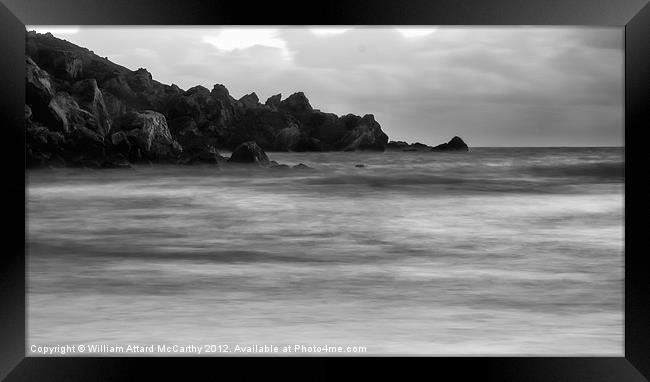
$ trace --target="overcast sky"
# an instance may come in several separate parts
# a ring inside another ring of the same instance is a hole
[[[235,98],[255,91],[263,103],[271,95],[282,93],[284,98],[297,91],[304,91],[314,108],[340,115],[350,113],[361,115],[373,113],[391,140],[417,141],[433,145],[459,135],[471,146],[623,146],[623,28],[547,27],[350,27],[289,27],[285,28],[203,27],[67,27],[29,26],[27,30],[48,31],[131,69],[147,68],[156,80],[186,89],[199,84],[211,89],[215,83],[223,83]]]

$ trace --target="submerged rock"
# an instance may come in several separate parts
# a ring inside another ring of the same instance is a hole
[[[466,143],[458,136],[454,136],[449,142],[441,144],[432,148],[431,151],[468,151],[469,149]]]
[[[228,161],[228,162],[241,163],[245,163],[263,165],[269,165],[269,159],[267,155],[261,147],[254,141],[249,141],[243,143],[236,147]]]

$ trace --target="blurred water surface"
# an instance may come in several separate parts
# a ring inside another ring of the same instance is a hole
[[[624,161],[622,148],[477,148],[468,153],[270,153],[271,159],[288,164],[305,163],[315,171],[218,170],[209,166],[138,166],[133,170],[48,169],[29,171],[27,188],[28,344],[184,344],[365,345],[369,354],[497,355],[623,355],[623,335]]]

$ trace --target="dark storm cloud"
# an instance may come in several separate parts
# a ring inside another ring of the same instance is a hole
[[[214,83],[223,83],[236,98],[254,91],[263,99],[281,92],[285,97],[296,91],[304,91],[314,107],[339,114],[352,113],[373,113],[391,139],[437,144],[459,134],[473,146],[604,145],[622,145],[623,127],[623,32],[621,28],[561,28],[541,27],[465,28],[433,27],[411,28],[351,28],[347,30],[296,28],[198,28],[115,28],[80,27],[77,31],[69,27],[60,36],[132,69],[145,66],[160,82],[174,83],[185,89],[198,84],[211,88]]]

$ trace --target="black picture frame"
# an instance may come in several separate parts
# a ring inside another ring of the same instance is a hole
[[[219,25],[397,25],[576,25],[625,27],[625,357],[442,357],[420,358],[416,365],[401,366],[395,370],[402,376],[408,371],[424,371],[426,376],[436,377],[450,372],[458,379],[476,378],[505,381],[643,381],[650,377],[650,278],[643,261],[648,251],[642,245],[645,228],[642,222],[648,210],[643,131],[647,127],[650,107],[650,7],[647,0],[490,0],[401,1],[385,0],[310,2],[290,0],[281,2],[205,0],[0,0],[1,77],[0,90],[1,149],[3,173],[3,223],[4,244],[0,262],[0,378],[10,381],[79,380],[122,380],[151,375],[151,371],[179,376],[198,369],[221,376],[221,370],[240,363],[231,358],[70,358],[47,358],[25,357],[25,225],[20,223],[25,216],[24,109],[24,71],[25,25]],[[261,368],[233,368],[243,374],[254,372],[279,376],[295,370],[288,364],[296,358],[263,357],[266,365]],[[371,368],[366,357],[338,358],[345,363],[384,374],[391,364],[383,361]],[[307,357],[299,360],[313,367],[312,372],[322,377],[334,371],[328,367],[331,359]]]

